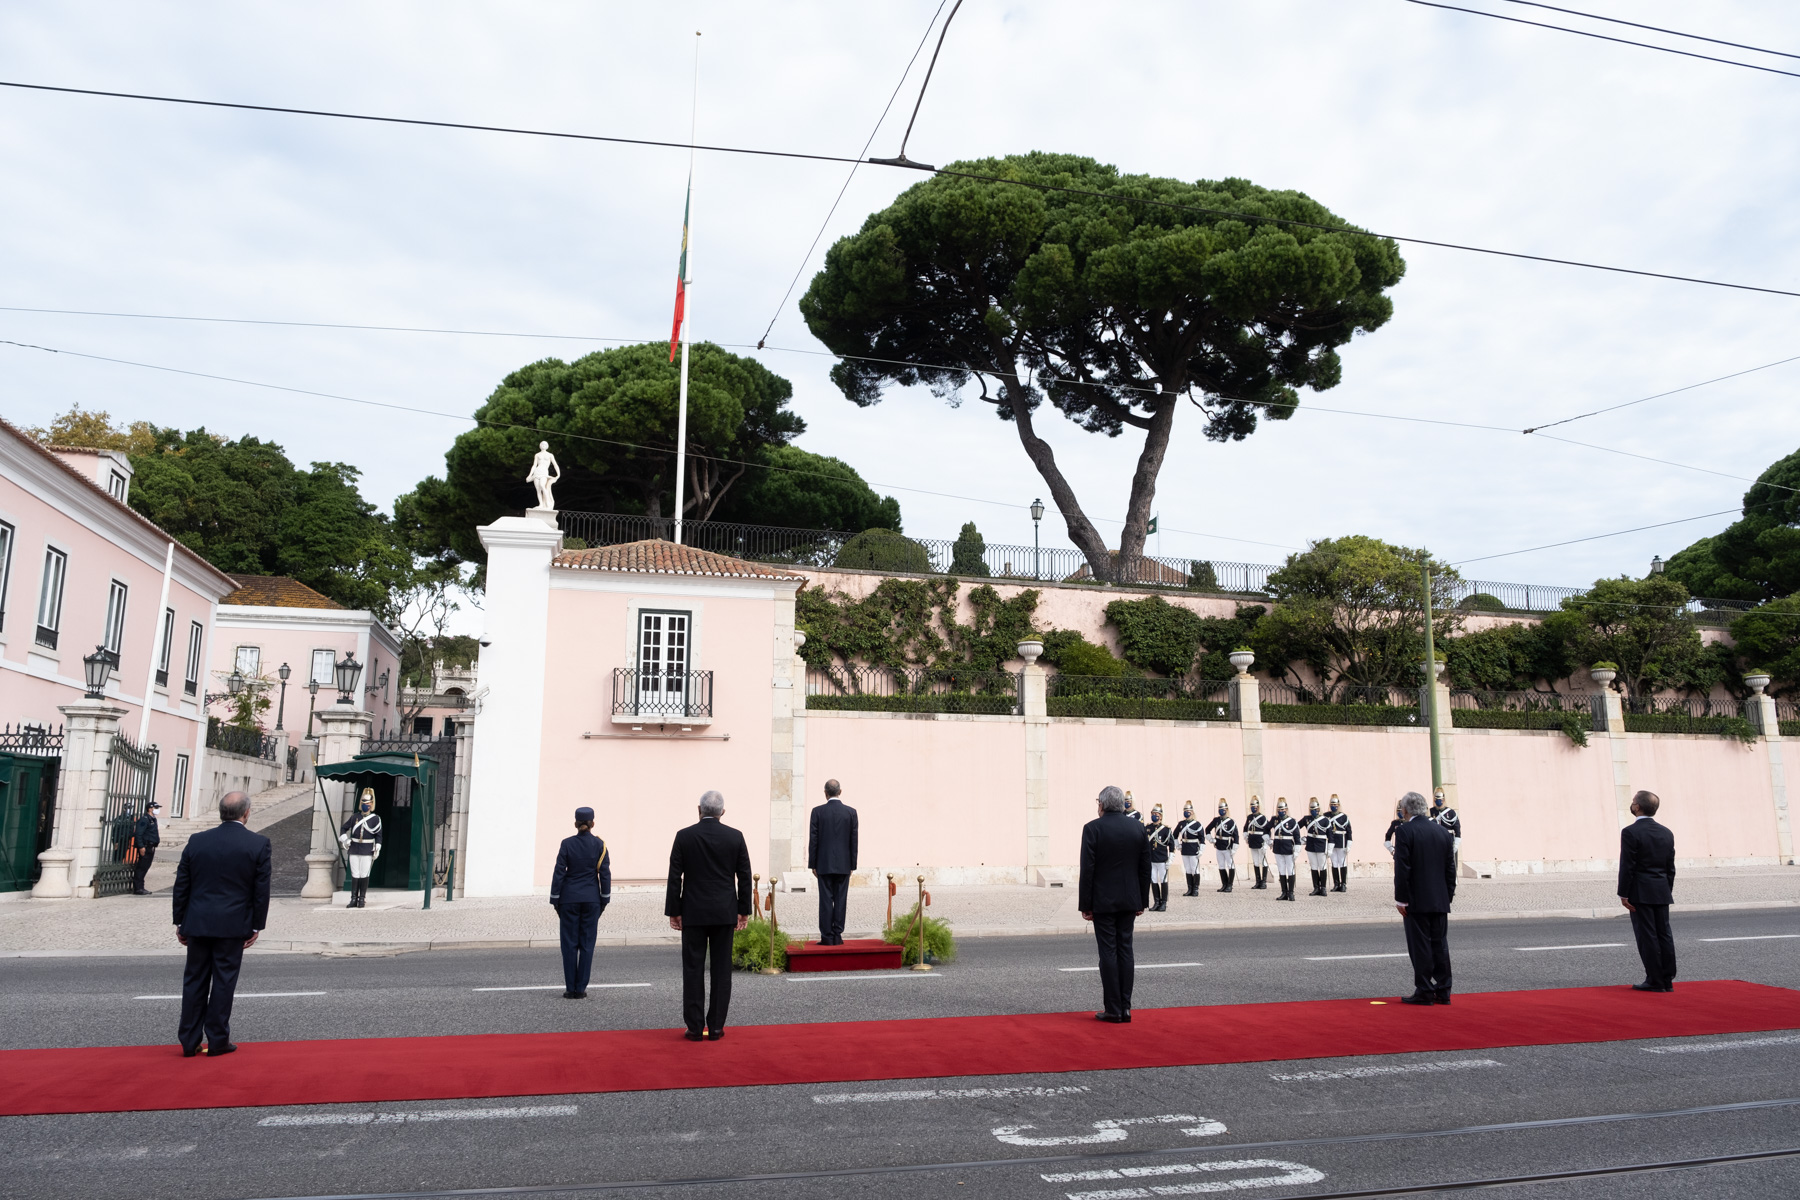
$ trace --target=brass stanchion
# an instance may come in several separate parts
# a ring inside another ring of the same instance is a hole
[[[778,926],[776,921],[775,906],[776,876],[771,875],[771,888],[767,908],[767,916],[770,927],[769,953],[767,964],[760,974],[772,976],[782,973],[775,965],[775,948]]]
[[[892,915],[893,899],[897,891],[896,876],[892,873],[887,873],[887,915],[883,930],[891,929],[892,923]]]
[[[761,918],[762,908],[760,892],[760,874],[753,874],[753,917]]]
[[[929,971],[933,968],[925,962],[926,953],[925,934],[925,914],[926,896],[923,885],[925,877],[921,874],[917,877],[919,897],[918,902],[918,922],[917,926],[919,943],[918,960],[910,969],[916,971]]]

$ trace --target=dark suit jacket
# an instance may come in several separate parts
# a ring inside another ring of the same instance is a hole
[[[192,836],[182,850],[173,891],[173,920],[183,936],[246,938],[265,927],[270,899],[271,845],[269,838],[249,830],[242,822],[229,821]]]
[[[1416,913],[1446,913],[1450,911],[1456,888],[1454,838],[1448,831],[1422,815],[1399,825],[1394,834],[1394,859],[1395,901]]]
[[[1635,903],[1665,905],[1672,903],[1672,889],[1676,874],[1675,844],[1672,832],[1651,818],[1639,818],[1622,830],[1618,895]]]
[[[821,875],[850,873],[856,870],[858,859],[858,818],[856,810],[835,797],[811,810],[808,857],[808,867]]]
[[[1080,911],[1086,913],[1141,912],[1148,907],[1151,877],[1151,850],[1144,826],[1126,814],[1108,812],[1085,825],[1082,832],[1078,905]]]
[[[611,874],[610,858],[604,841],[588,831],[579,831],[561,843],[551,883],[550,898],[552,904],[588,902],[605,903],[610,902]]]
[[[678,831],[672,847],[664,915],[683,918],[684,923],[698,926],[735,924],[737,917],[750,915],[752,904],[751,864],[743,833],[714,818],[703,818],[695,824]]]

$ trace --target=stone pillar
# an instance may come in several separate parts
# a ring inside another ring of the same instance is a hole
[[[804,633],[794,629],[792,595],[777,601],[773,634],[773,660],[772,664],[768,875],[783,877],[801,869],[804,849],[796,850],[798,812],[804,811],[803,772],[796,769],[800,754],[797,740],[803,720],[796,720],[796,709],[803,709],[804,666],[796,651],[805,641]],[[796,689],[796,668],[800,671]]]
[[[1432,726],[1428,733],[1437,740],[1441,781],[1445,804],[1453,808],[1458,807],[1458,795],[1454,727],[1449,686],[1444,677],[1446,661],[1438,660],[1431,684],[1433,689]]]
[[[335,876],[338,853],[336,842],[342,821],[351,810],[352,798],[348,796],[349,783],[330,779],[317,781],[312,812],[311,848],[306,857],[308,877],[301,894],[304,898],[327,899],[336,891],[340,880]],[[352,705],[334,704],[316,713],[315,722],[318,732],[318,763],[333,764],[348,761],[361,751],[372,725],[372,715]]]
[[[41,876],[31,891],[34,898],[93,898],[93,876],[98,865],[103,837],[102,822],[110,775],[112,741],[127,710],[105,700],[85,699],[58,708],[64,716],[64,750],[60,772],[52,845],[40,854]]]
[[[1260,691],[1258,681],[1248,673],[1255,656],[1248,651],[1236,651],[1228,657],[1239,673],[1229,681],[1231,719],[1239,724],[1241,745],[1243,789],[1246,811],[1249,797],[1260,797],[1264,789],[1263,727],[1260,717]]]
[[[471,798],[470,782],[476,718],[472,710],[465,710],[456,717],[456,763],[453,791],[453,800],[449,848],[455,851],[455,877],[450,881],[457,895],[462,894],[464,873],[467,863],[467,829]]]
[[[1029,882],[1042,883],[1043,869],[1051,865],[1049,815],[1049,720],[1047,712],[1047,671],[1037,663],[1043,651],[1042,642],[1031,640],[1017,643],[1017,654],[1024,662],[1019,685],[1020,710],[1024,726],[1024,758],[1026,857],[1026,875]]]
[[[534,890],[551,563],[562,542],[553,516],[549,517],[505,517],[476,530],[488,554],[485,622],[479,668],[483,697],[471,766],[470,793],[482,800],[469,811],[465,887],[469,896],[530,895]]]
[[[1764,693],[1770,679],[1764,674],[1745,677],[1754,694],[1746,701],[1746,714],[1761,735],[1769,758],[1779,861],[1786,865],[1796,865],[1785,781],[1784,753],[1775,701]]]
[[[1611,687],[1617,671],[1603,668],[1592,668],[1589,675],[1600,690],[1593,697],[1593,733],[1607,737],[1617,816],[1621,827],[1634,820],[1629,811],[1632,792],[1630,781],[1630,763],[1621,695]]]

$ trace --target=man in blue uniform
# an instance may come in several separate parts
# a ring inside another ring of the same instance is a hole
[[[1280,888],[1279,900],[1290,901],[1295,900],[1296,869],[1295,862],[1296,842],[1300,835],[1300,824],[1289,812],[1285,797],[1278,797],[1276,816],[1269,828],[1271,846]]]
[[[1217,890],[1222,893],[1232,892],[1235,876],[1235,848],[1239,841],[1239,836],[1236,821],[1230,817],[1228,802],[1222,797],[1218,803],[1217,815],[1208,825],[1207,832],[1214,845],[1218,870],[1221,878],[1221,885]]]
[[[1246,845],[1250,852],[1255,880],[1252,890],[1266,890],[1269,865],[1266,844],[1266,835],[1270,822],[1269,817],[1261,811],[1259,797],[1252,795],[1249,807],[1249,812],[1243,825]]]
[[[611,870],[607,845],[592,833],[595,818],[593,808],[583,806],[575,810],[576,834],[562,840],[552,878],[550,902],[559,915],[561,950],[565,982],[564,999],[586,999],[597,936],[597,921],[610,902]]]
[[[1347,813],[1343,811],[1339,797],[1335,793],[1330,796],[1329,804],[1327,836],[1331,866],[1332,891],[1346,893],[1349,874],[1348,863],[1348,849],[1353,838],[1350,820]]]
[[[1152,810],[1146,832],[1150,849],[1152,890],[1156,900],[1151,911],[1166,912],[1169,888],[1167,880],[1170,851],[1175,844],[1174,831],[1164,824],[1161,805],[1155,805]]]
[[[1310,797],[1308,813],[1300,820],[1313,886],[1310,896],[1322,897],[1327,895],[1326,886],[1329,861],[1329,843],[1328,839],[1329,817],[1321,811],[1320,804],[1316,797]]]
[[[1184,806],[1182,821],[1175,826],[1174,830],[1187,882],[1187,889],[1184,895],[1188,897],[1198,897],[1201,874],[1199,855],[1205,838],[1205,823],[1196,818],[1192,802],[1187,802]]]

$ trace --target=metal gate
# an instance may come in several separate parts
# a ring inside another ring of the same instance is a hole
[[[95,898],[131,893],[133,885],[134,864],[129,860],[135,821],[145,812],[154,792],[157,758],[155,749],[141,749],[122,734],[115,733],[111,743],[108,787],[101,823],[101,841],[93,885]]]
[[[50,845],[53,834],[56,792],[63,745],[62,731],[36,726],[0,727],[0,892],[30,889],[42,869],[37,856]]]

